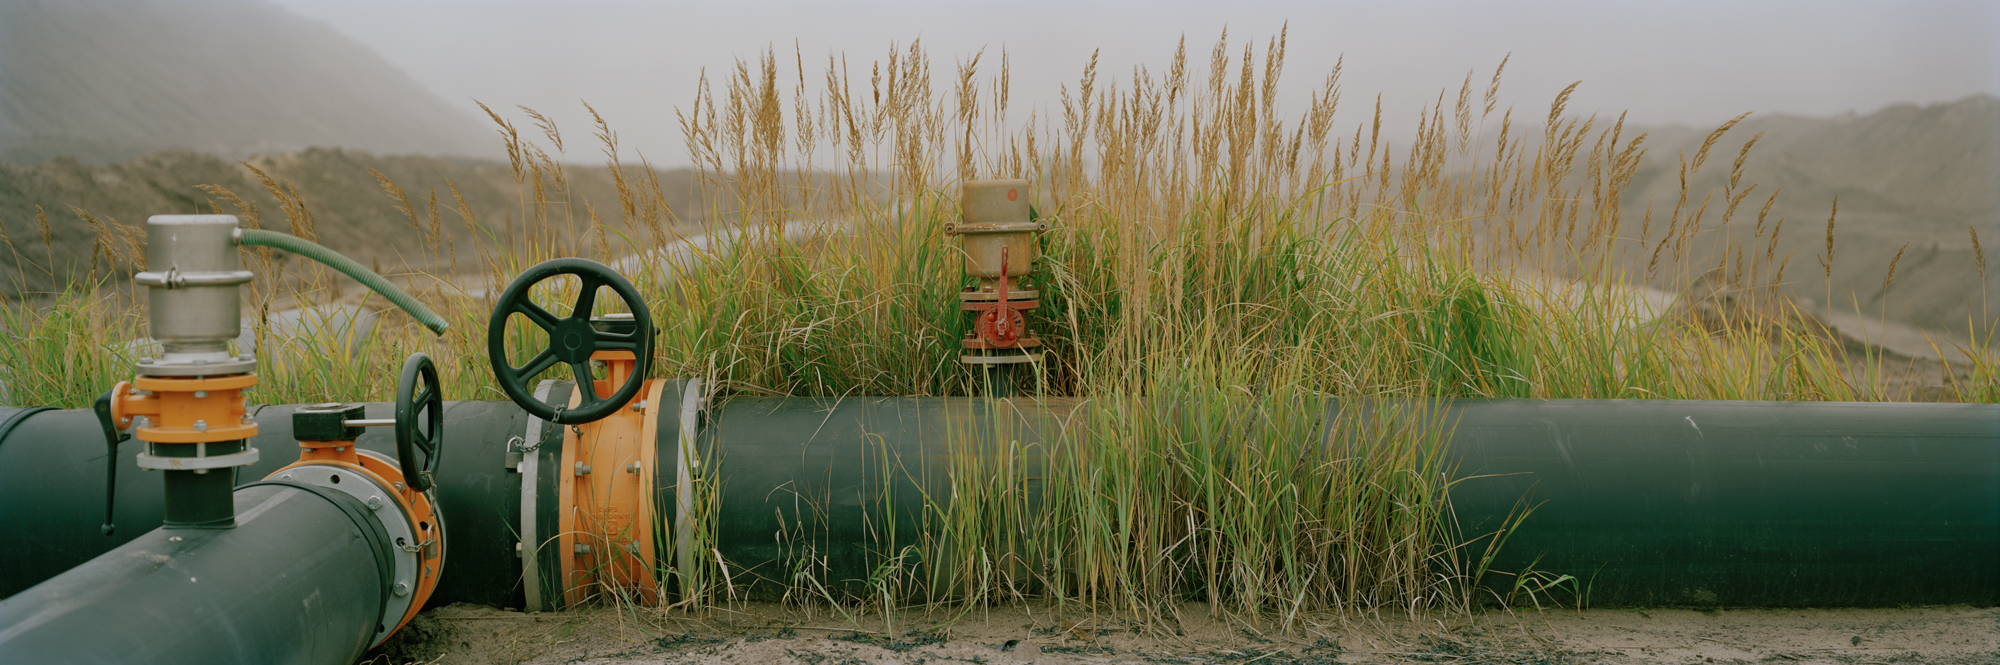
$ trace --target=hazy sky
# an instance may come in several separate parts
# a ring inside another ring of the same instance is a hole
[[[922,38],[940,76],[984,47],[993,63],[1004,46],[1012,60],[1014,113],[1056,105],[1060,84],[1074,85],[1094,50],[1100,49],[1100,79],[1129,75],[1135,65],[1163,71],[1183,34],[1193,57],[1204,58],[1226,26],[1237,54],[1247,41],[1262,47],[1289,20],[1286,109],[1295,114],[1337,58],[1345,54],[1341,128],[1365,121],[1376,92],[1393,118],[1407,118],[1473,71],[1481,81],[1511,52],[1502,91],[1518,112],[1538,117],[1562,86],[1583,81],[1569,108],[1578,113],[1627,111],[1636,123],[1712,125],[1744,111],[1817,115],[1870,111],[1899,102],[1937,103],[1975,94],[2000,94],[2000,2],[1879,1],[1423,2],[1041,2],[651,2],[628,0],[273,0],[369,46],[441,96],[477,114],[474,98],[497,108],[525,105],[551,114],[575,139],[588,137],[579,100],[587,100],[606,116],[625,144],[664,166],[686,163],[674,110],[689,105],[703,67],[714,73],[775,47],[782,62],[802,50],[810,80],[832,54],[845,53],[858,78],[894,44]],[[571,159],[596,160],[572,144]]]

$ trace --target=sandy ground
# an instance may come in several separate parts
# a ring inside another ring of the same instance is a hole
[[[794,663],[804,665],[1086,663],[1330,665],[1336,663],[1430,663],[1511,665],[1756,663],[1849,665],[1894,664],[1989,665],[2000,663],[2000,608],[1949,607],[1817,610],[1707,610],[1661,609],[1484,611],[1470,616],[1305,616],[1286,630],[1209,618],[1206,604],[1181,605],[1179,621],[1142,625],[1110,615],[1031,604],[966,613],[903,611],[890,628],[877,613],[848,620],[823,608],[810,614],[795,608],[752,604],[695,616],[603,608],[557,613],[528,614],[460,604],[428,611],[392,643],[363,661],[372,665],[504,663],[604,665],[651,663]]]

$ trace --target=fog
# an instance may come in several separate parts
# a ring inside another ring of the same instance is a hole
[[[1051,107],[1098,51],[1100,80],[1129,79],[1136,66],[1162,72],[1184,35],[1192,58],[1205,58],[1226,27],[1235,57],[1249,44],[1261,54],[1268,40],[1289,24],[1283,107],[1297,113],[1338,57],[1344,56],[1342,127],[1365,121],[1374,95],[1380,92],[1392,131],[1470,73],[1483,81],[1509,53],[1502,103],[1538,117],[1560,88],[1583,81],[1569,108],[1577,114],[1629,112],[1634,123],[1712,125],[1743,112],[1818,115],[1871,111],[1893,103],[1947,101],[1978,93],[2000,94],[2000,5],[1988,2],[1198,2],[733,2],[665,3],[628,0],[273,0],[362,43],[468,114],[479,114],[474,99],[501,108],[523,105],[546,112],[579,139],[588,127],[579,100],[588,100],[613,124],[625,146],[664,166],[686,163],[674,110],[689,106],[704,69],[715,79],[741,59],[775,50],[780,62],[802,58],[809,85],[822,76],[829,57],[843,56],[857,79],[893,45],[921,39],[941,75],[983,50],[982,73],[995,73],[1002,48],[1012,62],[1013,115]],[[597,159],[572,143],[570,159]]]

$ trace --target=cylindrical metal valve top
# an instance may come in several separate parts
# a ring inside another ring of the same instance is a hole
[[[242,269],[232,236],[238,227],[238,219],[230,215],[162,215],[150,217],[147,224],[147,270],[134,276],[134,282],[149,287],[151,336],[163,345],[163,356],[138,364],[139,374],[155,376],[210,376],[248,372],[256,366],[253,358],[233,356],[226,345],[240,334],[241,307],[239,286],[252,280],[252,273]]]
[[[1046,226],[1032,220],[1029,196],[1031,183],[1025,179],[969,181],[962,186],[962,222],[945,225],[947,233],[964,235],[965,274],[982,279],[982,290],[995,290],[994,281],[1003,275],[1014,277],[1030,274],[1035,258],[1034,233],[1046,230]],[[1004,257],[1000,250],[1004,247],[1009,250]]]

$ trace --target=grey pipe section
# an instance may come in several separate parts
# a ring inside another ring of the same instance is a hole
[[[1594,606],[1866,606],[2000,602],[2000,426],[2000,405],[1568,400],[1458,400],[1423,404],[1454,426],[1447,449],[1461,481],[1450,498],[1466,535],[1489,533],[1525,498],[1536,507],[1492,564],[1496,571],[1571,575]],[[717,543],[742,589],[780,588],[806,553],[824,558],[826,580],[864,580],[882,552],[863,522],[892,514],[900,543],[912,542],[928,497],[940,495],[954,455],[1018,455],[1024,492],[1038,495],[1038,452],[1061,441],[1083,405],[1076,400],[991,402],[965,398],[736,398],[709,408],[698,424],[702,472],[718,488]],[[52,412],[28,419],[0,447],[0,556],[28,567],[71,566],[110,546],[95,531],[101,509],[102,440],[88,412]],[[519,562],[510,540],[519,533],[521,475],[504,466],[508,439],[523,435],[526,417],[507,403],[471,402],[448,411],[444,487],[460,494],[440,499],[454,548],[434,603],[463,601],[523,608]],[[121,472],[120,533],[159,513],[127,502],[158,501],[157,476]],[[678,457],[679,408],[655,408],[662,464]],[[535,508],[545,542],[555,521],[556,473],[542,473]],[[539,440],[523,442],[549,471],[560,461],[561,428],[544,426]],[[967,432],[997,430],[991,440],[1014,442],[1011,448],[966,449]],[[662,468],[658,515],[677,514],[670,473]],[[261,415],[268,458],[289,458],[271,448],[278,418]],[[489,545],[461,546],[461,528],[482,532]],[[539,558],[542,580],[554,581],[552,549]],[[46,517],[20,507],[45,504],[68,517]],[[566,401],[569,387],[559,383],[549,402]],[[1322,417],[1337,418],[1342,404],[1329,401]],[[0,570],[0,594],[7,589],[13,571]],[[1487,583],[1505,586],[1511,578],[1494,574]],[[58,526],[76,537],[48,538]],[[150,491],[124,485],[153,482]]]
[[[365,507],[346,494],[264,484],[235,491],[238,528],[228,530],[156,529],[87,563],[0,602],[0,663],[290,664],[345,664],[354,662],[368,648],[382,616],[385,588],[382,575],[391,545]]]

